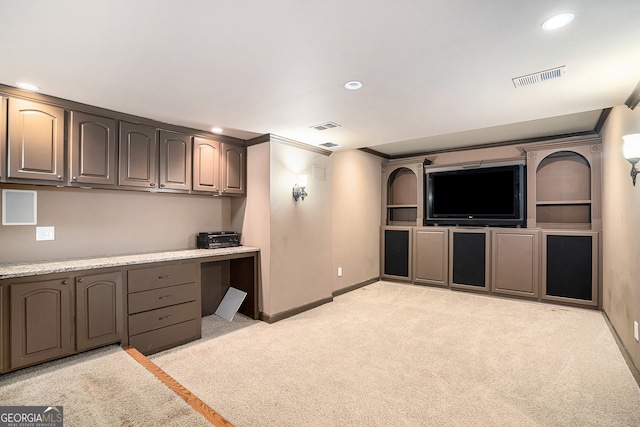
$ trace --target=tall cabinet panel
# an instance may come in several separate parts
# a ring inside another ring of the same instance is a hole
[[[156,130],[152,127],[124,122],[120,122],[119,145],[119,174],[118,185],[149,188],[154,188],[158,185],[157,180],[158,151],[157,136]]]
[[[69,131],[69,154],[71,170],[71,184],[87,185],[85,184],[116,185],[116,147],[117,129],[115,120],[90,114],[73,111],[71,115],[71,123]]]
[[[222,143],[221,148],[222,161],[221,165],[222,173],[222,194],[227,195],[245,195],[245,179],[246,173],[245,169],[246,161],[245,156],[246,150],[244,147]]]
[[[72,324],[71,291],[68,278],[38,282],[9,285],[11,313],[10,336],[11,346],[10,365],[12,369],[64,356],[73,353]]]
[[[214,193],[220,192],[220,145],[219,141],[198,137],[194,137],[193,158],[193,190]]]
[[[546,300],[592,306],[597,306],[599,301],[598,288],[598,233],[594,231],[565,231],[542,231],[542,299]]]
[[[448,229],[439,227],[426,227],[414,229],[414,282],[442,286],[448,286]]]
[[[7,165],[6,160],[6,120],[7,116],[6,111],[6,98],[1,96],[0,97],[0,182],[3,182],[6,178],[7,175],[6,170]]]
[[[122,272],[117,272],[75,277],[76,316],[76,349],[80,351],[120,341],[123,335],[123,324],[124,316],[123,311],[124,301]]]
[[[539,231],[524,229],[493,229],[491,233],[492,239],[492,293],[537,298],[539,294],[539,261]]]
[[[473,229],[460,229],[450,229],[450,236],[449,283],[452,288],[465,289],[479,291],[489,291],[490,287],[490,240],[488,236],[489,230]]]
[[[392,279],[407,280],[411,280],[411,253],[412,231],[411,227],[382,227],[381,246],[382,244],[382,258],[381,263],[382,273],[382,277]]]
[[[60,182],[64,180],[64,109],[26,100],[10,98],[8,102],[8,177],[35,180]]]
[[[167,131],[160,131],[160,171],[159,180],[161,189],[186,190],[191,190],[191,184],[192,176],[191,169],[192,145],[191,136]]]

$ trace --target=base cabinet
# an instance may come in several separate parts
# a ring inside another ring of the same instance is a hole
[[[10,360],[10,368],[14,369],[67,355],[73,353],[72,328],[71,279],[67,278],[9,285],[11,318],[10,325],[10,339],[11,343]]]
[[[489,291],[490,276],[489,249],[490,246],[489,231],[481,229],[461,229],[450,229],[449,268],[449,282],[451,287],[479,291]]]
[[[412,227],[383,227],[381,239],[382,249],[382,257],[381,261],[382,277],[392,279],[407,280],[411,280],[411,253],[412,231]]]
[[[498,294],[537,298],[539,294],[539,231],[522,229],[494,229],[492,233],[492,275],[491,288],[493,293]]]
[[[123,281],[121,272],[115,272],[95,275],[88,275],[75,278],[76,309],[76,349],[80,351],[120,341],[123,335]]]
[[[551,301],[579,303],[585,305],[598,306],[598,256],[598,232],[564,231],[544,231],[542,235],[542,299]]]
[[[448,286],[448,229],[439,227],[427,227],[414,229],[414,282],[423,284],[427,284],[441,286]]]

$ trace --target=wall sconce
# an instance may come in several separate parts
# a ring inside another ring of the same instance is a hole
[[[633,185],[635,186],[636,182],[636,177],[639,172],[636,168],[636,164],[640,161],[640,133],[626,135],[622,137],[624,141],[623,150],[624,157],[631,163],[631,170],[630,174],[632,178]]]
[[[295,184],[293,188],[293,196],[295,201],[298,201],[301,197],[302,201],[308,195],[305,189],[307,185],[307,175],[300,175],[298,178],[298,183]]]

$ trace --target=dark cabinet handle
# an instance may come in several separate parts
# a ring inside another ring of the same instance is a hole
[[[160,296],[158,299],[160,300],[170,298],[173,296],[171,295],[163,295],[165,296]]]
[[[165,187],[165,184],[160,184],[160,187],[163,188]]]
[[[165,276],[161,276],[157,277],[160,279],[164,279],[169,278],[172,276],[170,275],[163,275]]]
[[[66,285],[68,284],[68,280],[65,279],[61,281],[62,285]]]
[[[82,278],[78,278],[78,282],[81,283],[82,283],[84,279]]]
[[[57,175],[57,179],[60,180],[62,180],[62,176],[61,175]]]
[[[171,318],[173,316],[169,315],[168,315],[166,316],[161,317],[157,320],[166,320]]]
[[[150,183],[151,188],[152,187],[155,187],[155,183]]]

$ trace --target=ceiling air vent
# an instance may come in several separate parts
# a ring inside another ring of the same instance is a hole
[[[333,122],[327,122],[318,125],[312,126],[310,127],[318,130],[325,130],[339,127],[341,126]]]
[[[339,145],[331,142],[325,142],[327,143],[323,143],[319,145],[326,148],[331,148],[336,147]]]
[[[546,70],[534,73],[527,75],[514,78],[512,80],[515,88],[526,86],[562,77],[566,73],[565,66],[561,66],[553,69]]]

